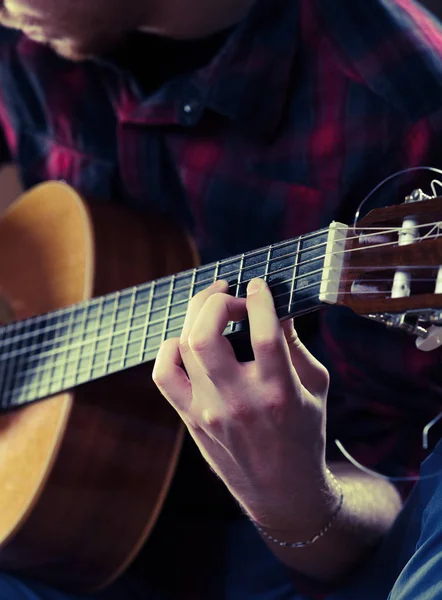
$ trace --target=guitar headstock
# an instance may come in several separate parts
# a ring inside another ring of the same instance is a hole
[[[417,346],[423,350],[430,350],[442,344],[442,197],[429,197],[417,190],[402,204],[373,210],[357,223],[355,228],[348,231],[337,303],[348,307],[358,314],[417,335]]]

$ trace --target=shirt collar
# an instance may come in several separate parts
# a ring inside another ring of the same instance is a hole
[[[152,95],[144,99],[136,92],[138,88],[135,82],[125,77],[129,85],[120,90],[117,112],[121,121],[157,125],[180,124],[189,126],[194,125],[200,120],[205,110],[209,109],[230,119],[241,129],[256,137],[270,137],[280,122],[289,89],[298,37],[298,24],[300,20],[300,0],[257,0],[247,17],[235,28],[222,48],[209,65],[198,70],[188,76],[183,76],[169,82]],[[102,65],[114,66],[106,60],[99,60]]]
[[[241,23],[211,64],[192,75],[193,82],[205,100],[205,106],[235,122],[239,127],[252,134],[268,136],[274,132],[280,121],[289,89],[298,37],[298,31],[300,4],[298,0],[257,0],[247,18]]]

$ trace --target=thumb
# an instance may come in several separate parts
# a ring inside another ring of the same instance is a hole
[[[294,326],[293,318],[282,322],[282,325],[285,337],[289,350],[292,364],[295,369],[302,384],[307,390],[313,394],[322,394],[328,390],[329,380],[329,375],[327,369],[313,356],[300,339]]]

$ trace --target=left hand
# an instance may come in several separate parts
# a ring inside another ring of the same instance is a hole
[[[253,519],[263,526],[276,530],[307,531],[307,523],[323,523],[324,491],[328,487],[325,460],[325,442],[326,402],[329,380],[327,371],[308,351],[296,335],[292,320],[280,323],[276,313],[272,296],[267,285],[259,279],[249,283],[247,300],[227,295],[228,283],[220,280],[195,296],[190,303],[180,339],[169,339],[161,346],[153,372],[153,379],[165,397],[178,412],[207,462]],[[238,362],[230,343],[223,333],[229,321],[239,321],[248,316],[254,360],[246,363]]]

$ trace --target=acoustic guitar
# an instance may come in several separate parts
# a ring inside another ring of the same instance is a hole
[[[228,279],[232,295],[245,295],[246,283],[254,276],[268,280],[280,319],[294,317],[327,305],[344,305],[359,314],[418,335],[418,346],[428,350],[442,343],[439,326],[442,321],[442,241],[438,227],[442,216],[442,199],[414,195],[404,204],[373,210],[353,228],[336,222],[325,229],[198,268],[196,251],[182,231],[158,220],[144,219],[117,206],[87,206],[66,183],[49,182],[30,190],[13,203],[0,222],[0,515],[0,569],[38,578],[59,587],[90,591],[107,585],[124,571],[148,537],[159,514],[178,460],[184,427],[150,380],[151,363],[164,339],[180,334],[189,299],[216,279]],[[247,322],[230,323],[224,334],[232,337],[247,330]]]

